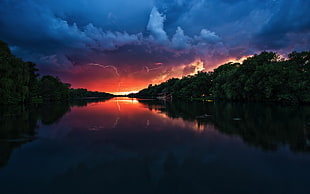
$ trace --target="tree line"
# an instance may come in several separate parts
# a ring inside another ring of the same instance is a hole
[[[130,96],[137,97],[150,97],[154,98],[164,94],[172,94],[173,98],[185,100],[194,99],[210,99],[236,101],[251,101],[291,103],[310,103],[310,51],[304,52],[291,52],[286,59],[280,57],[277,53],[264,51],[257,55],[248,58],[241,63],[236,63],[230,62],[222,65],[210,72],[198,72],[198,74],[191,76],[186,76],[181,79],[175,78],[154,86],[150,84],[149,87],[140,91],[136,94]]]
[[[48,101],[61,101],[70,99],[90,97],[100,97],[109,98],[114,95],[102,92],[92,92],[82,88],[78,89],[74,89],[70,88],[70,84],[61,82],[59,78],[48,75],[43,76],[39,78],[38,70],[33,62],[24,62],[22,59],[18,58],[12,54],[8,46],[4,41],[0,41],[0,104],[34,103]]]

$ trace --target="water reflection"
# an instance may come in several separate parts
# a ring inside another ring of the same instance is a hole
[[[17,106],[11,107],[3,107],[3,105],[0,109],[0,168],[6,164],[10,157],[11,153],[13,149],[18,147],[22,144],[31,141],[32,139],[31,137],[35,134],[34,130],[36,127],[36,118],[24,107]]]
[[[36,131],[38,128],[38,121],[44,125],[51,125],[58,122],[65,114],[71,110],[71,107],[81,107],[86,106],[90,103],[94,103],[103,102],[108,99],[84,99],[82,100],[77,100],[69,102],[62,102],[39,104],[31,105],[22,106],[24,105],[18,105],[0,106],[0,168],[5,166],[7,163],[13,150],[21,146],[22,144],[30,142],[36,139]]]
[[[310,107],[308,106],[299,107],[291,106],[284,106],[253,103],[249,104],[233,103],[214,103],[192,102],[181,102],[165,103],[161,101],[140,100],[140,102],[144,104],[152,111],[159,113],[163,113],[170,118],[180,118],[197,123],[197,127],[201,130],[203,130],[205,125],[211,124],[215,126],[216,129],[228,135],[236,135],[240,137],[246,142],[251,145],[257,146],[265,150],[276,150],[279,146],[288,145],[292,151],[310,151]]]
[[[118,125],[137,124],[136,126],[130,126],[130,128],[143,128],[156,127],[160,129],[160,119],[153,117],[146,117],[149,115],[136,107],[142,107],[146,108],[163,118],[173,118],[172,123],[177,126],[192,129],[199,132],[203,132],[207,129],[216,129],[225,134],[241,137],[247,143],[261,148],[265,150],[277,150],[278,146],[288,145],[292,151],[310,151],[310,107],[283,107],[275,105],[224,103],[180,102],[166,103],[162,101],[124,98],[118,98],[108,102],[101,99],[94,99],[78,100],[67,103],[56,103],[31,106],[2,106],[0,110],[0,140],[1,148],[0,167],[6,164],[13,149],[18,147],[23,144],[31,141],[35,139],[38,120],[45,125],[51,125],[59,120],[68,112],[75,108],[95,105],[94,108],[89,108],[78,115],[79,118],[74,117],[69,125],[74,128],[81,128],[96,131],[104,129],[123,127]]]
[[[38,121],[42,122],[45,125],[51,125],[59,120],[64,114],[70,110],[70,107],[68,103],[53,103],[49,104],[44,104],[29,106],[16,105],[4,106],[0,106],[0,168],[6,165],[9,159],[11,154],[14,149],[19,147],[23,144],[33,141],[36,137],[36,130],[38,127]]]
[[[252,104],[215,104],[195,102],[187,103],[165,103],[158,101],[118,98],[105,101],[88,102],[82,101],[65,104],[48,105],[24,108],[20,107],[1,109],[1,143],[7,146],[1,146],[0,193],[22,193],[26,191],[30,193],[167,193],[305,193],[308,189],[307,177],[310,173],[308,148],[310,111],[308,107],[283,107]],[[291,150],[300,152],[292,153],[285,145],[290,145]],[[272,150],[274,152],[265,152],[261,149]],[[17,140],[27,138],[26,142]]]

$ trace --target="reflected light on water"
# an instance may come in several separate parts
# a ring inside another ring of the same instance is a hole
[[[176,129],[190,129],[201,134],[207,130],[211,132],[212,125],[207,127],[202,123],[201,123],[196,120],[185,120],[179,117],[175,118],[170,117],[165,110],[165,105],[157,105],[147,106],[139,101],[138,99],[122,97],[118,97],[102,102],[91,103],[86,106],[88,107],[73,107],[65,120],[68,124],[74,128],[86,129],[93,132],[112,129],[122,129],[127,128],[138,130],[142,130],[147,128],[150,130],[162,130],[163,126],[169,125]]]
[[[113,98],[112,101],[115,101],[113,100],[118,101],[122,101],[120,102],[125,103],[138,104],[139,103],[138,99],[134,98],[122,97],[115,97],[117,98]]]
[[[98,102],[90,103],[85,107],[72,107],[70,113],[66,115],[65,121],[69,125],[75,128],[87,129],[91,131],[98,131],[104,129],[112,129],[120,126],[124,126],[126,122],[128,125],[134,119],[134,115],[142,115],[138,118],[143,118],[144,109],[140,109],[141,105],[139,104],[138,100],[134,99],[122,98],[116,98],[102,102]]]
[[[121,102],[121,104],[128,104],[126,103],[133,104],[137,104],[139,103],[137,99],[133,98],[130,99],[126,97],[118,97],[114,99],[116,102],[118,110],[121,111],[120,100]]]
[[[61,104],[42,107],[42,112],[34,112],[26,123],[24,114],[18,117],[1,117],[0,143],[0,156],[0,183],[1,193],[41,193],[46,190],[50,193],[102,193],[102,187],[106,193],[144,193],[264,193],[306,193],[309,188],[308,179],[310,172],[309,138],[310,130],[310,107],[286,108],[257,105],[219,104],[200,102],[175,102],[170,103],[124,98],[115,98],[99,102],[93,101],[67,106]],[[36,137],[30,142],[15,142],[26,135]],[[12,107],[1,115],[12,114]],[[36,122],[39,114],[41,119],[36,129]],[[242,118],[237,121],[233,118]]]

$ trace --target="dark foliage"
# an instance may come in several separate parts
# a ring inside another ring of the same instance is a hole
[[[70,99],[79,99],[96,98],[109,98],[113,97],[113,95],[108,93],[95,91],[88,91],[88,90],[83,88],[73,89],[71,88],[69,91],[69,95]]]
[[[137,94],[131,96],[140,97],[158,97],[164,93],[168,93],[172,94],[174,99],[217,99],[235,101],[269,101],[285,103],[310,103],[310,66],[309,62],[310,56],[310,51],[298,53],[296,52],[290,53],[287,59],[283,59],[274,52],[263,52],[248,58],[241,63],[234,63],[230,62],[220,66],[212,72],[200,72],[193,76],[188,76],[181,79],[173,78],[161,84],[153,86],[151,85],[147,88],[142,90]]]
[[[37,75],[36,73],[37,69],[35,69],[35,65],[29,62],[25,62],[11,54],[10,50],[5,42],[0,41],[0,103],[5,104],[9,103],[13,104],[22,102],[23,103],[30,100],[30,93],[34,91],[35,84]]]
[[[0,104],[12,104],[38,102],[65,101],[69,99],[69,97],[73,99],[91,97],[109,98],[114,96],[103,92],[92,92],[85,89],[70,89],[70,84],[65,83],[61,82],[59,78],[47,75],[39,78],[38,70],[35,63],[29,62],[25,62],[21,59],[17,58],[11,53],[9,48],[7,44],[1,41],[0,42]]]

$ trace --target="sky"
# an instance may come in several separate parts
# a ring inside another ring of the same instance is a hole
[[[26,61],[32,61],[36,63],[41,75],[47,74],[59,77],[63,82],[70,83],[73,88],[85,88],[95,91],[101,91],[120,94],[141,90],[151,84],[158,84],[170,78],[192,75],[200,71],[209,71],[228,61],[239,61],[254,54],[258,54],[262,51],[272,51],[284,55],[294,51],[310,51],[310,0],[130,0],[21,0],[0,0],[0,39],[8,43],[14,55]]]

